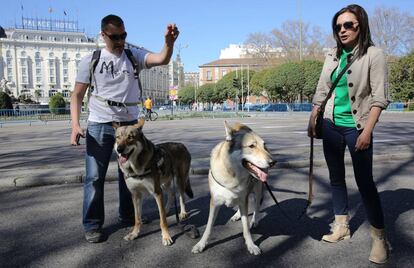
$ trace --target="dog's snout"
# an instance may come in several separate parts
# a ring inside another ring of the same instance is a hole
[[[117,150],[117,153],[121,154],[123,152],[125,148],[125,146],[121,145],[117,145],[116,152]]]

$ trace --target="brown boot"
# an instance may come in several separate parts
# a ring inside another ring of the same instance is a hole
[[[389,251],[387,242],[385,236],[385,230],[383,229],[378,229],[372,226],[371,227],[371,236],[373,240],[371,252],[369,258],[370,261],[374,263],[381,264],[386,263],[388,259],[388,255]]]
[[[330,234],[324,235],[322,238],[324,241],[332,243],[337,242],[341,240],[350,239],[351,235],[349,227],[349,216],[347,215],[335,215],[335,220]]]

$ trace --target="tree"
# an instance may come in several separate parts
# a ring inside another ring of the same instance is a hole
[[[256,58],[263,58],[266,60],[272,57],[272,52],[271,54],[272,46],[272,40],[269,34],[257,32],[249,34],[245,42],[245,44],[247,47],[247,54],[249,54]]]
[[[270,69],[266,74],[264,78],[268,96],[273,102],[277,101],[288,102],[294,102],[297,98],[297,97],[302,95],[305,81],[303,74],[301,65],[298,63],[287,63],[275,68]]]
[[[10,96],[6,93],[4,92],[0,92],[0,109],[13,109],[12,101]]]
[[[296,61],[300,59],[300,40],[302,40],[302,55],[308,58],[316,58],[323,57],[323,52],[322,48],[327,46],[319,40],[325,40],[324,35],[322,31],[319,27],[315,26],[311,28],[310,24],[297,21],[285,21],[280,29],[276,28],[271,31],[271,36],[273,40],[273,47],[282,47],[285,58],[289,61]]]
[[[391,65],[390,72],[389,80],[390,86],[390,91],[393,101],[406,101],[414,99],[414,51],[406,56],[399,59],[398,61]]]
[[[34,94],[37,102],[39,102],[39,98],[41,97],[42,93],[42,91],[38,89],[34,91]]]
[[[301,62],[304,77],[303,96],[307,97],[308,101],[311,101],[312,97],[316,90],[317,84],[319,80],[320,75],[322,71],[323,63],[319,61],[311,60],[308,60]],[[303,102],[302,98],[300,102]]]
[[[239,103],[245,103],[247,99],[248,93],[248,78],[251,80],[255,72],[250,69],[248,73],[247,67],[241,71],[234,71],[227,74],[220,80],[217,83],[217,98],[222,102],[230,99]],[[236,77],[239,82],[239,88],[234,87],[233,81]]]
[[[210,104],[210,103],[214,102],[215,97],[216,93],[216,84],[205,84],[201,86],[200,86],[197,92],[197,100],[201,102]]]
[[[370,28],[372,33],[372,37],[375,44],[383,49],[387,55],[403,55],[408,53],[414,49],[414,17],[407,12],[402,12],[396,8],[376,8],[373,15],[370,19]]]
[[[66,104],[64,99],[61,93],[57,93],[49,99],[49,108],[51,112],[51,113],[56,114],[65,113],[64,108],[66,108]]]
[[[254,74],[251,78],[250,84],[251,92],[252,95],[261,96],[267,96],[264,77],[269,70],[270,69],[264,69],[260,71],[255,73]]]
[[[195,88],[192,86],[183,86],[185,87],[181,87],[178,92],[178,97],[181,103],[188,104],[194,103],[195,101]]]
[[[320,27],[311,25],[300,21],[285,21],[280,28],[273,29],[269,34],[258,32],[249,34],[245,42],[247,53],[256,58],[264,58],[266,62],[270,58],[281,57],[289,62],[292,61],[298,61],[300,58],[300,48],[302,44],[302,54],[303,58],[314,59],[323,58],[324,55],[323,48],[332,46],[332,37],[322,32]]]

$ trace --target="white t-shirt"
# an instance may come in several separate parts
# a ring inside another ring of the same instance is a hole
[[[139,114],[139,110],[137,105],[124,107],[111,106],[106,103],[102,99],[123,103],[133,103],[139,101],[140,93],[140,89],[138,85],[138,81],[134,78],[134,70],[131,62],[124,51],[120,56],[113,54],[104,48],[101,51],[100,59],[95,69],[93,82],[91,82],[94,86],[89,102],[89,121],[103,123],[116,121],[117,122],[122,122],[136,120]],[[89,68],[93,53],[86,56],[80,61],[76,82],[85,83],[89,84],[90,80]],[[147,68],[145,63],[148,51],[141,49],[131,49],[133,55],[137,60],[139,71]],[[96,98],[96,94],[100,99]]]

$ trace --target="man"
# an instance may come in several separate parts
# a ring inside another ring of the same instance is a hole
[[[152,111],[151,110],[153,105],[151,97],[149,97],[145,100],[144,105],[144,106],[146,110],[146,115],[147,113],[149,117]]]
[[[115,140],[112,122],[118,122],[122,125],[136,124],[139,113],[137,103],[139,102],[140,90],[138,82],[134,77],[134,69],[124,50],[127,33],[121,18],[115,15],[108,15],[101,20],[101,36],[105,43],[105,48],[101,52],[96,68],[91,78],[89,67],[92,59],[92,53],[81,60],[74,90],[71,99],[71,108],[72,130],[70,141],[72,145],[78,145],[77,136],[86,137],[86,173],[84,185],[83,214],[83,225],[87,242],[98,243],[106,240],[106,236],[102,229],[104,221],[104,182],[107,170]],[[155,66],[168,64],[172,54],[174,43],[179,33],[175,24],[169,24],[165,33],[165,45],[159,53],[150,53],[142,49],[132,49],[132,53],[138,64],[139,70]],[[130,193],[125,183],[121,170],[118,167],[119,185],[119,218],[121,222],[133,221],[133,207]],[[89,101],[89,113],[88,124],[86,134],[80,125],[79,118],[82,101],[89,86],[91,82],[91,95]]]

